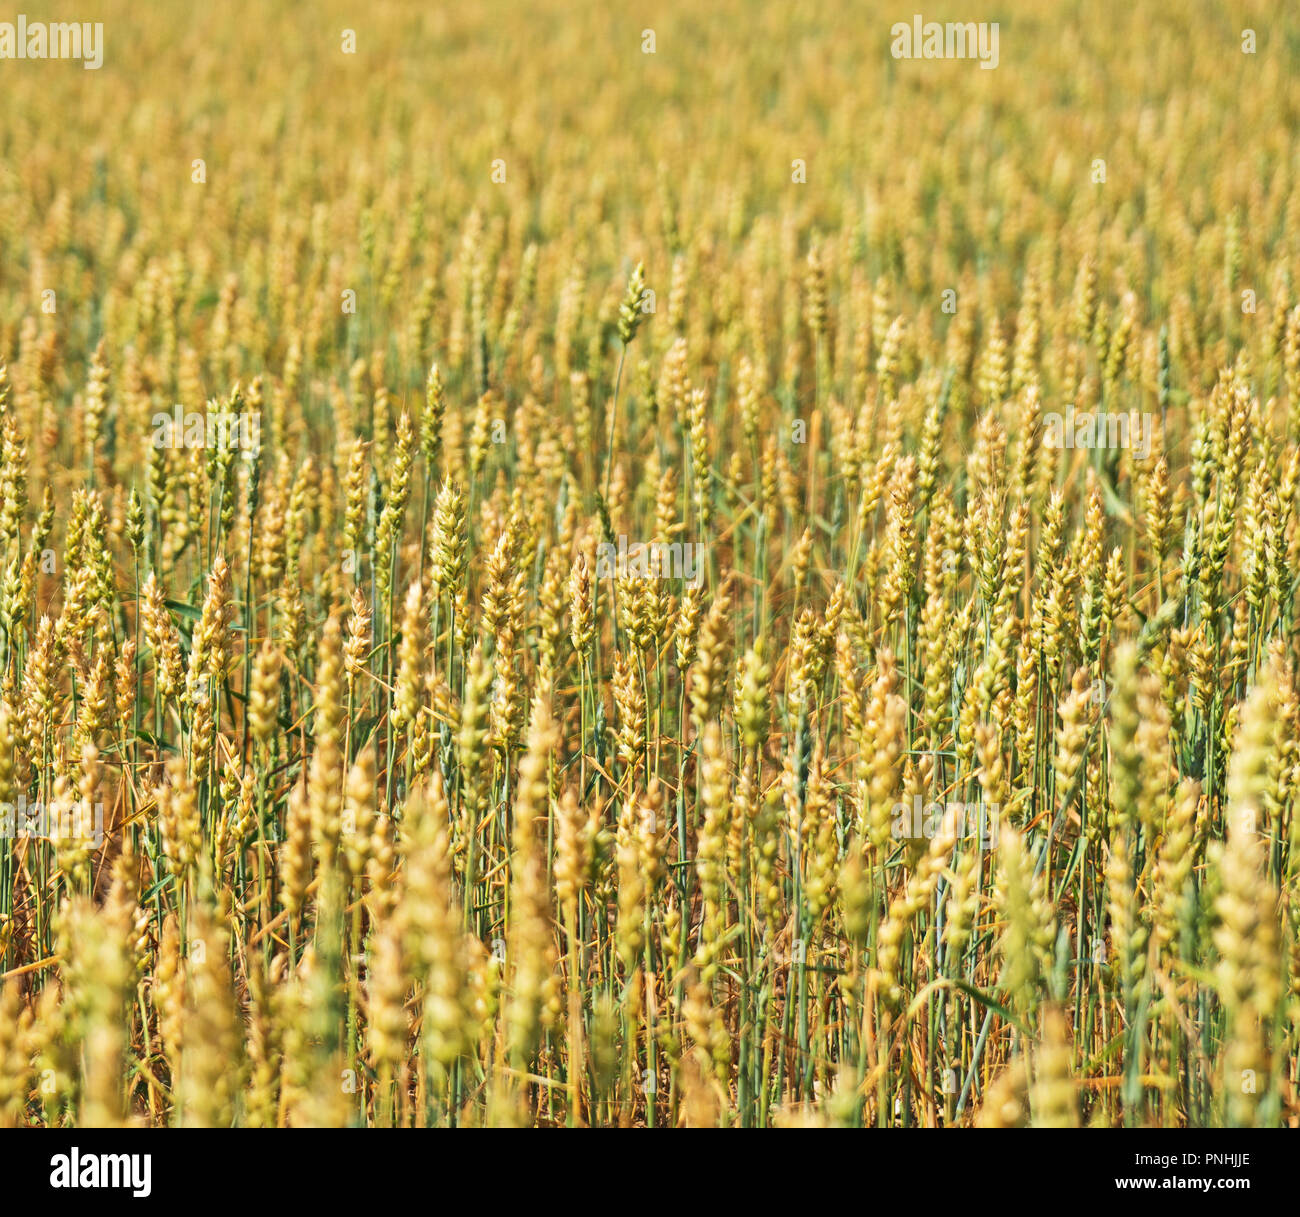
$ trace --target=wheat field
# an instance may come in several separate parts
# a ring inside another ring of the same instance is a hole
[[[1300,526],[1300,19],[1280,5],[1126,0],[998,4],[998,60],[896,56],[891,8],[753,0],[613,6],[513,0],[434,8],[385,0],[285,7],[236,0],[219,6],[57,3],[38,19],[103,22],[102,65],[4,58],[0,157],[0,1126],[1280,1127],[1300,1121],[1300,655],[1295,609]]]

